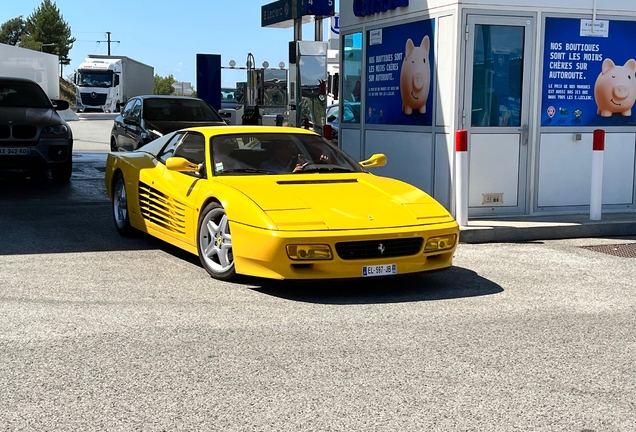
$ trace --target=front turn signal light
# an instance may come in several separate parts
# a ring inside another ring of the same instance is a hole
[[[428,239],[426,243],[424,251],[429,252],[441,251],[451,249],[454,247],[457,238],[456,234],[450,234],[452,235],[433,237]]]
[[[304,245],[287,245],[287,254],[290,259],[295,260],[327,260],[332,259],[332,253],[329,245]]]

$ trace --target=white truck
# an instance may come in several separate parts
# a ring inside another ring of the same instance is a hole
[[[123,56],[93,55],[88,55],[84,62],[80,64],[74,78],[76,89],[76,104],[78,113],[90,109],[95,109],[107,112],[118,112],[128,99],[135,96],[145,94],[153,94],[154,88],[154,68],[131,58]]]
[[[29,79],[39,84],[46,93],[50,99],[59,99],[60,94],[59,61],[59,56],[0,43],[0,76],[9,77],[16,77]]]

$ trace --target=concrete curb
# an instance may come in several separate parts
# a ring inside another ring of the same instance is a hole
[[[636,212],[612,216],[604,221],[582,221],[580,216],[564,217],[559,217],[564,221],[557,221],[555,217],[551,223],[529,217],[525,220],[504,221],[469,221],[469,226],[460,228],[460,243],[515,242],[575,238],[619,237],[624,236],[636,236]]]

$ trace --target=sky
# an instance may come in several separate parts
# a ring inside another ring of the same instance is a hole
[[[111,55],[127,56],[154,67],[154,73],[164,77],[172,74],[177,81],[190,82],[196,89],[196,54],[221,54],[221,65],[228,68],[230,60],[234,60],[237,66],[245,66],[248,54],[252,52],[257,68],[266,60],[271,67],[277,67],[281,61],[288,65],[288,42],[293,40],[293,27],[285,28],[261,27],[261,7],[275,0],[182,0],[178,1],[156,0],[109,0],[105,1],[83,0],[53,0],[76,40],[69,54],[71,62],[63,71],[65,77],[72,73],[88,54],[108,54],[107,32],[111,32]],[[41,5],[42,0],[0,0],[0,24],[21,15],[25,19]],[[233,87],[237,81],[246,81],[246,71],[223,69],[221,73],[222,87]],[[303,25],[302,40],[315,40],[315,23]],[[329,19],[324,19],[323,24],[324,41],[329,37]]]

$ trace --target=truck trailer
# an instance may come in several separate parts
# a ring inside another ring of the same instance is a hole
[[[50,99],[59,99],[60,93],[60,85],[58,73],[59,67],[59,56],[0,43],[0,76],[9,77],[25,78],[34,81],[40,85]]]
[[[145,94],[153,94],[154,88],[154,68],[131,58],[124,56],[94,55],[90,54],[79,66],[74,78],[76,89],[76,101],[77,111],[81,112],[91,109],[100,110],[106,112],[118,112],[128,99],[135,96]]]

